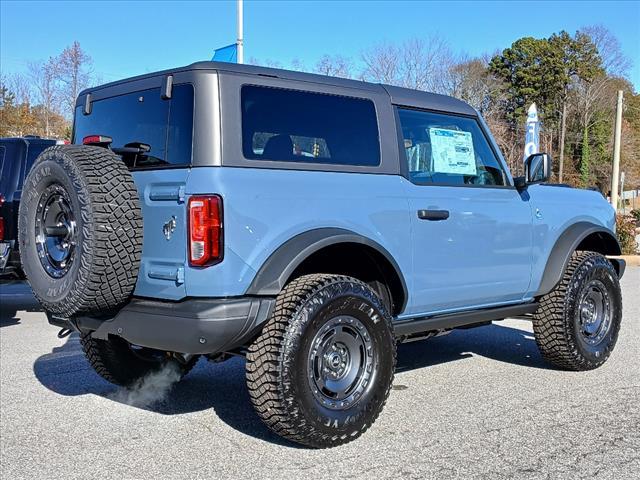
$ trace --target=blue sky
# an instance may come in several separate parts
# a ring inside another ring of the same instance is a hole
[[[245,58],[270,59],[286,64],[297,58],[311,68],[323,54],[339,54],[358,58],[362,50],[381,41],[401,41],[411,37],[438,35],[448,40],[454,51],[477,55],[507,47],[521,36],[543,37],[563,29],[572,33],[584,25],[602,24],[616,34],[624,52],[634,63],[630,76],[636,90],[640,92],[640,2],[552,1],[522,2],[440,2],[369,1],[278,2],[245,0]],[[207,2],[203,1],[81,2],[21,2],[0,0],[0,66],[3,74],[22,71],[28,62],[57,54],[76,39],[93,58],[95,71],[105,82],[125,77],[211,58],[214,49],[235,41],[235,1]]]

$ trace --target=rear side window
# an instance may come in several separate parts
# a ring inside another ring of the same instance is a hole
[[[376,166],[380,164],[380,152],[378,130],[375,108],[371,100],[266,87],[244,86],[242,90],[242,134],[244,157],[251,160],[362,166]]]
[[[141,91],[93,102],[91,114],[85,116],[81,106],[76,109],[73,143],[80,144],[84,137],[92,135],[104,135],[113,138],[112,147],[143,147],[146,153],[123,153],[122,158],[131,169],[156,168],[189,165],[191,161],[192,133],[193,129],[193,87],[189,85],[175,85],[172,91],[172,99],[162,100],[159,88]]]

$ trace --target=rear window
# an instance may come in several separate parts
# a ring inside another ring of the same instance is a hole
[[[266,87],[244,86],[242,90],[242,128],[244,157],[252,160],[363,166],[376,166],[380,164],[380,151],[375,108],[371,100]]]
[[[173,86],[171,100],[162,100],[159,88],[136,92],[93,102],[91,114],[84,116],[82,105],[76,108],[73,143],[81,144],[84,137],[92,135],[104,135],[113,138],[111,146],[115,148],[132,147],[144,147],[145,153],[123,153],[122,158],[131,169],[157,168],[189,165],[191,161],[192,133],[193,129],[193,88],[190,84]]]

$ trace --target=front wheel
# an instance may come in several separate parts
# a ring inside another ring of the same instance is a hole
[[[346,443],[358,437],[372,425],[384,406],[392,384],[396,355],[396,345],[392,330],[391,318],[380,299],[370,287],[356,279],[344,276],[316,274],[303,276],[288,284],[278,297],[273,315],[247,353],[246,375],[251,400],[259,416],[274,432],[288,439],[311,447],[324,448]]]
[[[589,370],[599,367],[607,360],[614,348],[620,328],[622,315],[622,306],[621,291],[618,276],[612,264],[602,255],[594,252],[580,251],[573,254],[558,285],[541,299],[539,308],[533,318],[533,326],[536,342],[544,358],[554,365],[567,370]]]

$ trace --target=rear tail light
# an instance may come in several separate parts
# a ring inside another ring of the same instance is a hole
[[[111,137],[103,135],[91,135],[83,137],[82,144],[87,145],[103,146],[105,147],[111,144],[113,141]]]
[[[223,247],[222,198],[216,195],[209,196],[196,196],[190,197],[188,204],[189,218],[189,263],[194,266],[207,266],[220,262],[223,257]]]

